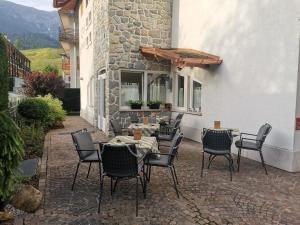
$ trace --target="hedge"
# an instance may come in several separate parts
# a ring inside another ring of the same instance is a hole
[[[76,114],[80,113],[80,89],[78,88],[65,88],[63,98],[62,97],[63,106],[64,110],[66,110],[68,114],[73,113],[71,114],[76,113]]]
[[[8,107],[8,94],[9,84],[8,65],[8,60],[6,42],[5,38],[1,33],[0,36],[0,111],[6,110]]]

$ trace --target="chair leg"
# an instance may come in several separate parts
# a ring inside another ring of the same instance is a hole
[[[238,169],[237,169],[239,173],[240,166],[241,154],[241,148],[239,148],[238,151],[238,158],[237,159]]]
[[[203,150],[202,159],[202,164],[201,173],[201,177],[203,177],[204,163],[204,154],[205,154]]]
[[[217,155],[210,155],[209,159],[209,163],[207,169],[209,169],[213,160],[215,159]]]
[[[151,166],[149,166],[149,171],[148,169],[149,174],[148,175],[148,180],[150,184],[151,172]]]
[[[91,164],[93,163],[90,162],[88,171],[86,179],[87,178],[89,177],[90,170],[91,168]]]
[[[105,177],[101,176],[100,181],[100,190],[99,197],[98,201],[99,199],[98,208],[98,213],[100,213],[100,207],[102,198],[103,188],[104,182],[104,178]]]
[[[110,185],[111,197],[113,194],[113,179],[114,178],[110,177]]]
[[[116,190],[117,185],[118,181],[118,178],[117,178],[114,185],[113,190],[113,194]]]
[[[175,168],[175,166],[173,164],[172,166],[176,180],[177,185],[179,185],[177,174]]]
[[[232,181],[232,166],[233,162],[232,164],[232,158],[231,154],[226,154],[228,155],[224,155],[227,160],[228,160],[229,164],[230,177],[230,181]]]
[[[80,162],[78,162],[75,174],[73,181],[72,187],[71,189],[73,192],[75,184],[78,171],[79,170]]]
[[[268,175],[267,169],[265,164],[263,155],[261,149],[259,152],[260,154],[262,166],[264,167],[266,175]]]
[[[176,180],[174,173],[171,166],[170,168],[169,166],[170,169],[174,184],[174,187],[176,191],[177,196],[179,199],[179,193],[177,187],[176,181],[175,178]]]
[[[138,216],[138,187],[139,179],[140,178],[136,177],[136,216]]]
[[[147,176],[143,168],[143,173],[144,187],[144,191],[143,189],[144,194],[144,198],[146,199],[147,185]]]

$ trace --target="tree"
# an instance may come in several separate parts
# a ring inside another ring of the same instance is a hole
[[[38,72],[34,72],[30,75],[24,78],[23,92],[26,96],[33,97],[41,95],[39,96],[44,96],[50,93],[53,97],[62,99],[64,88],[64,82],[62,78],[57,76],[54,72],[43,74]]]
[[[45,68],[43,70],[44,73],[56,73],[54,74],[58,75],[59,71],[57,67],[49,64],[50,65],[45,66]]]
[[[0,35],[0,111],[6,110],[8,106],[8,95],[9,83],[8,66],[8,62],[7,49],[5,37],[1,34]]]
[[[14,46],[19,50],[23,49],[22,48],[22,44],[20,39],[18,37],[14,42]]]

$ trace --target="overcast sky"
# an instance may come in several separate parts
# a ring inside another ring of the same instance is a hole
[[[53,0],[7,0],[18,4],[19,4],[36,8],[41,10],[45,10],[49,11],[56,10],[53,7]]]

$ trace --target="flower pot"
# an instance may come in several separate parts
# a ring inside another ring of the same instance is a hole
[[[149,105],[149,108],[152,109],[160,109],[160,103],[155,103],[157,104],[153,104]]]
[[[141,109],[142,105],[143,104],[131,104],[131,109]]]

